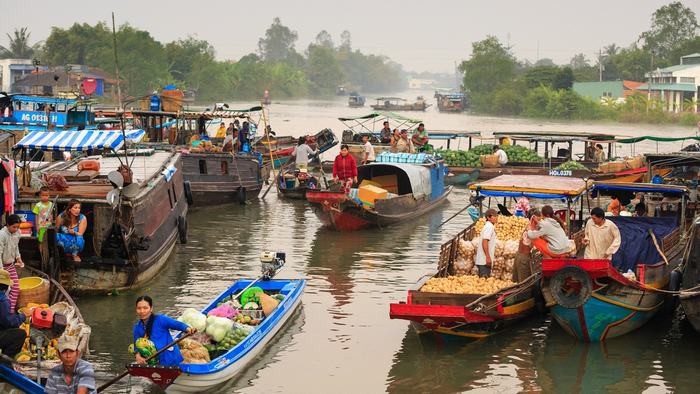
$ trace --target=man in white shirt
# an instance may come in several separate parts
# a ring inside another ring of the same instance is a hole
[[[585,230],[585,237],[582,242],[586,247],[584,254],[584,259],[611,259],[613,255],[619,250],[621,243],[621,236],[618,227],[612,221],[605,219],[605,213],[601,208],[597,207],[591,210],[591,219],[586,223]]]
[[[366,164],[370,162],[372,162],[376,160],[374,148],[372,145],[369,141],[369,136],[365,134],[365,135],[362,136],[363,148],[363,159],[361,163],[362,164]]]
[[[293,154],[295,157],[295,163],[297,169],[307,168],[309,160],[309,155],[316,155],[319,151],[316,149],[312,149],[306,142],[306,137],[300,137],[297,145],[294,150]]]
[[[498,221],[498,212],[494,209],[488,209],[485,213],[486,222],[481,232],[480,237],[481,241],[477,248],[475,263],[480,277],[488,278],[491,274],[491,268],[493,260],[495,257],[495,249],[497,241],[495,226]]]
[[[508,159],[507,155],[505,151],[501,149],[499,145],[494,145],[493,149],[493,153],[498,156],[498,164],[502,166],[508,163]]]

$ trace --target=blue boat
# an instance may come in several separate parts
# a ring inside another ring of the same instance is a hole
[[[26,377],[3,364],[0,364],[0,392],[5,393],[11,393],[13,389],[20,390],[19,392],[24,392],[30,394],[44,394],[44,387]]]
[[[255,359],[269,342],[274,338],[277,333],[292,316],[300,304],[306,280],[265,280],[254,283],[256,287],[260,287],[264,292],[279,293],[285,296],[275,310],[260,323],[248,336],[235,346],[206,364],[182,364],[178,367],[148,366],[132,364],[127,367],[132,375],[145,377],[149,378],[162,387],[167,387],[167,392],[210,392],[215,387],[233,378]],[[251,284],[252,280],[239,280],[221,294],[201,311],[205,314],[217,306],[219,302],[226,300]],[[167,385],[162,382],[161,378],[178,369],[180,373],[176,378]]]
[[[668,287],[672,270],[680,263],[685,242],[687,188],[682,186],[630,183],[595,183],[594,190],[612,192],[643,192],[647,197],[648,210],[654,217],[608,217],[620,230],[622,245],[610,260],[572,259],[542,260],[543,294],[554,318],[565,331],[580,340],[588,342],[596,342],[624,335],[646,324],[663,306],[667,296],[661,290]],[[651,209],[655,203],[650,197],[663,194],[678,197],[678,208],[672,211]]]

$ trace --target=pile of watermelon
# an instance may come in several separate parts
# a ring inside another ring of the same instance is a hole
[[[480,156],[485,155],[492,154],[493,145],[488,144],[484,144],[474,147],[467,151],[459,151],[439,149],[436,153],[445,159],[446,165],[454,167],[481,167],[481,161]],[[536,152],[524,146],[502,145],[502,149],[506,152],[509,162],[528,163],[540,163],[544,161]]]

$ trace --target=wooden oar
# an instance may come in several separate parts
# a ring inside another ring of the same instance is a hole
[[[648,231],[652,239],[653,243],[656,248],[656,249],[663,259],[665,261],[666,265],[669,265],[669,262],[667,258],[661,249],[659,245],[656,237],[652,230],[653,229],[648,229]]]
[[[192,335],[193,334],[187,333],[164,347],[146,359],[146,364],[150,360],[156,357],[173,346],[177,344],[184,339]],[[115,377],[106,383],[97,388],[97,392],[103,391],[107,388],[123,378],[130,373],[127,369],[126,371]]]
[[[470,202],[469,204],[456,213],[452,216],[443,222],[439,225],[436,227],[438,228],[442,227],[445,224],[464,211],[473,205]]]

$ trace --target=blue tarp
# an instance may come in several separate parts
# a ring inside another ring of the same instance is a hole
[[[26,96],[22,95],[14,95],[12,97],[13,101],[18,101],[28,103],[33,103],[56,104],[63,104],[72,105],[78,103],[78,100],[72,99],[67,99],[55,97]]]
[[[661,256],[658,252],[648,231],[651,228],[661,248],[663,238],[675,230],[678,226],[678,221],[675,217],[667,218],[635,217],[617,217],[606,217],[606,219],[616,224],[621,233],[621,246],[617,253],[613,255],[612,262],[613,266],[623,273],[629,270],[635,271],[637,264],[655,264],[663,260]]]

